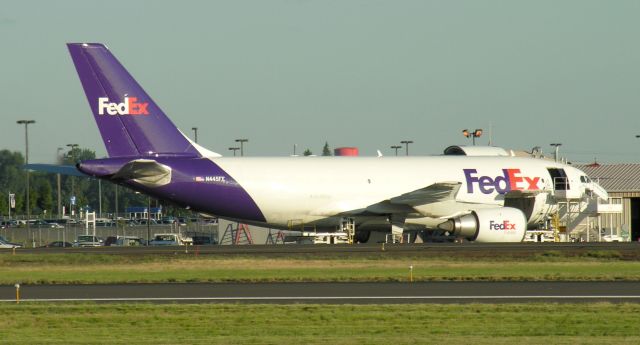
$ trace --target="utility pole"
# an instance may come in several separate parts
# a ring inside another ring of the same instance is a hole
[[[27,222],[26,221],[27,228],[27,233],[31,235],[33,240],[33,245],[35,248],[35,240],[30,230],[30,222],[29,224],[30,216],[30,173],[29,169],[26,169],[26,202]],[[36,120],[19,120],[15,123],[19,124],[23,124],[25,128],[25,164],[29,164],[28,133],[28,124],[35,124]]]
[[[243,148],[245,142],[248,142],[248,139],[236,139],[235,141],[240,143],[240,151],[242,157],[244,155]]]
[[[395,156],[398,156],[398,150],[403,147],[399,145],[392,145],[391,148],[394,149],[395,149]]]
[[[402,142],[400,143],[405,145],[406,152],[406,156],[409,156],[409,150],[408,147],[410,146],[408,145],[413,143],[413,141],[409,140],[400,141]]]
[[[228,149],[232,151],[233,151],[234,158],[236,155],[236,151],[241,149],[238,147],[229,147]]]
[[[198,127],[192,127],[192,129],[194,132],[195,143],[198,143]]]

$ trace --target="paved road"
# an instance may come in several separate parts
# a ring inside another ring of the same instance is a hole
[[[75,248],[52,248],[18,249],[17,253],[75,253],[137,255],[162,254],[169,255],[179,255],[184,254],[193,255],[197,252],[201,255],[215,254],[230,255],[254,255],[281,256],[318,254],[316,255],[370,255],[374,253],[383,253],[387,255],[407,255],[430,256],[444,255],[459,256],[489,257],[494,256],[525,256],[554,251],[575,255],[604,250],[615,251],[623,256],[631,258],[640,258],[640,242],[627,242],[625,243],[505,243],[468,243],[458,244],[452,243],[408,244],[376,244],[340,245],[282,245],[200,246],[187,248],[183,246],[119,247]],[[11,253],[11,249],[0,249],[0,255],[7,255]]]
[[[508,303],[537,301],[570,302],[585,302],[604,301],[640,303],[640,282],[423,282],[419,283],[308,283],[210,284],[206,283],[190,284],[135,284],[113,285],[44,285],[22,286],[20,290],[22,301],[52,301],[63,302],[76,301],[131,302],[236,303],[351,303],[365,304],[386,303]],[[15,286],[0,286],[0,301],[7,303],[15,301]]]

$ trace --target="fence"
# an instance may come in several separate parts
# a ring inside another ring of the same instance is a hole
[[[211,243],[219,243],[218,224],[206,224],[206,225],[194,224],[184,226],[159,225],[153,225],[148,228],[144,225],[140,226],[131,226],[123,225],[117,226],[96,227],[96,236],[105,239],[110,236],[133,236],[148,240],[158,233],[177,233],[178,231],[184,235],[193,237],[195,236],[211,238]],[[63,241],[71,243],[76,240],[78,236],[88,234],[93,236],[93,229],[86,229],[82,224],[74,224],[72,225],[67,225],[63,228],[35,228],[17,227],[0,229],[0,234],[6,239],[11,242],[21,244],[26,247],[35,247],[42,246],[54,241]]]

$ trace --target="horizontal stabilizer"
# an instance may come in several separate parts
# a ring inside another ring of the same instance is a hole
[[[111,178],[115,180],[132,180],[141,184],[147,187],[159,187],[167,184],[171,182],[171,168],[163,164],[161,164],[153,160],[141,159],[128,162]]]
[[[43,164],[28,164],[23,166],[26,170],[60,174],[64,175],[85,177],[89,177],[87,175],[81,172],[73,165],[65,165]]]

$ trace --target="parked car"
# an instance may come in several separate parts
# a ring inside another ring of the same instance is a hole
[[[8,249],[15,248],[21,248],[22,246],[21,244],[9,242],[4,237],[0,236],[0,248],[4,248]]]
[[[61,248],[66,247],[70,248],[74,245],[72,243],[60,241],[53,241],[55,242],[51,242],[45,245],[40,247],[41,248]]]
[[[137,225],[147,225],[147,219],[140,219],[136,221]],[[150,223],[149,224],[153,226],[153,225],[157,225],[159,223],[154,219],[150,219]]]
[[[2,229],[14,227],[18,227],[18,222],[15,220],[3,220],[5,221],[0,221],[0,229]]]
[[[131,236],[117,236],[117,238],[115,242],[110,245],[115,246],[142,246],[146,244],[145,240],[139,237]]]
[[[193,239],[189,237],[184,237],[179,234],[170,233],[168,234],[155,234],[154,239],[149,242],[150,245],[193,245]]]
[[[103,245],[103,240],[100,238],[96,236],[90,235],[79,235],[76,241],[74,241],[73,246],[76,247],[98,247]]]
[[[104,241],[104,246],[110,246],[114,244],[117,240],[117,237],[119,236],[108,236]]]
[[[96,222],[96,227],[112,227],[116,226],[116,222],[111,220],[101,220]]]
[[[30,219],[29,224],[31,228],[55,228],[60,229],[65,227],[53,222],[51,223],[38,219],[39,220],[31,220]]]
[[[213,245],[218,244],[216,239],[212,239],[212,237],[210,236],[193,236],[192,238],[193,240],[193,244],[196,245]]]

